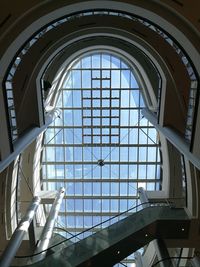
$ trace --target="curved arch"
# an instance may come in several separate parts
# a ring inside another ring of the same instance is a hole
[[[47,129],[44,145],[45,156],[43,160],[44,172],[43,182],[47,184],[47,191],[49,184],[53,184],[57,181],[73,187],[71,183],[77,184],[80,182],[86,185],[84,197],[86,197],[89,191],[88,199],[92,198],[92,190],[86,188],[93,185],[94,199],[100,195],[96,191],[100,182],[107,193],[101,197],[104,198],[109,195],[111,200],[116,200],[118,190],[112,192],[109,188],[119,186],[118,183],[127,188],[125,189],[120,189],[122,192],[119,201],[123,203],[123,198],[129,198],[133,200],[137,194],[135,187],[130,179],[137,183],[137,178],[141,184],[143,177],[144,181],[151,184],[151,179],[156,180],[157,169],[159,170],[159,160],[152,150],[158,151],[158,147],[155,130],[145,119],[140,116],[140,110],[143,106],[140,89],[142,85],[138,86],[134,77],[134,72],[129,64],[130,59],[124,62],[124,58],[109,50],[94,50],[83,54],[73,63],[68,65],[64,72],[65,77],[61,79],[58,106],[62,109],[63,119],[56,124],[51,126],[48,132]],[[62,137],[56,141],[48,143],[53,128],[55,130],[59,128],[63,129],[64,133],[60,132]],[[142,153],[146,146],[153,152],[145,159],[146,152]],[[53,171],[54,165],[58,167],[58,175],[55,180]],[[66,198],[71,198],[72,191],[67,189]],[[52,165],[54,161],[54,148],[59,159]],[[78,74],[72,80],[68,79],[73,72]],[[116,206],[110,211],[107,204],[108,213],[116,212]],[[83,59],[88,59],[88,65],[83,66]],[[80,192],[75,191],[74,196],[79,198]],[[127,184],[129,179],[131,193],[129,193]],[[148,131],[153,131],[152,136],[148,138]],[[77,62],[82,62],[82,66],[76,67]],[[90,62],[96,62],[95,59],[100,63],[94,65]],[[47,167],[52,168],[53,173],[49,172]],[[128,76],[124,76],[123,72],[128,72]],[[106,58],[104,68],[102,61]],[[115,65],[113,59],[120,63]],[[122,82],[125,77],[125,86]],[[155,168],[155,174],[151,171]],[[47,180],[48,176],[53,180]],[[147,165],[149,169],[148,175],[147,172]],[[114,74],[117,70],[118,75]],[[47,169],[47,178],[45,175]],[[65,151],[63,155],[63,147]],[[123,171],[127,168],[128,171]],[[73,130],[73,137],[71,134]],[[139,156],[141,160],[139,163]]]
[[[112,25],[106,26],[98,29],[95,34],[95,26],[91,24],[83,26],[79,25],[82,30],[82,35],[79,40],[78,35],[81,31],[74,33],[71,30],[72,43],[66,36],[67,48],[60,42],[56,48],[52,42],[48,48],[50,34],[44,37],[45,41],[37,43],[24,58],[22,64],[19,64],[18,72],[15,77],[16,87],[21,86],[20,82],[20,67],[24,70],[32,61],[33,65],[29,69],[31,77],[27,77],[27,93],[25,99],[30,101],[30,109],[24,109],[25,113],[29,110],[39,112],[34,118],[27,118],[21,113],[19,120],[22,123],[21,132],[33,123],[39,126],[43,123],[42,115],[43,115],[41,94],[41,77],[45,79],[54,74],[60,76],[56,72],[60,63],[67,64],[67,60],[71,60],[75,54],[73,50],[80,49],[80,53],[90,50],[94,44],[97,48],[101,38],[101,47],[110,48],[123,54],[127,57],[131,56],[132,59],[138,55],[138,59],[135,64],[139,70],[149,79],[149,83],[152,87],[150,95],[153,103],[152,107],[156,109],[156,104],[157,100],[154,95],[157,89],[156,73],[155,68],[159,70],[163,79],[163,86],[166,90],[162,90],[162,100],[161,104],[162,112],[160,116],[160,124],[167,125],[176,126],[182,134],[184,126],[183,120],[181,126],[175,123],[179,121],[178,113],[175,121],[174,110],[170,108],[172,103],[171,99],[180,104],[178,110],[182,109],[184,115],[185,102],[187,99],[187,90],[190,87],[181,81],[187,72],[181,64],[180,59],[178,64],[173,64],[173,51],[170,58],[166,58],[164,52],[160,53],[159,49],[142,36],[143,30],[138,32],[131,31],[131,26],[128,33],[121,25],[119,30],[116,22],[112,29]],[[199,32],[198,11],[199,1],[192,1],[196,9],[191,15],[185,0],[179,7],[175,1],[169,1],[165,0],[161,1],[128,0],[122,1],[67,1],[67,4],[62,1],[42,1],[38,4],[34,1],[21,0],[25,5],[14,10],[16,4],[14,2],[7,10],[11,10],[10,14],[6,12],[3,14],[0,27],[2,33],[0,37],[1,43],[0,55],[1,59],[0,79],[1,83],[5,77],[6,70],[10,63],[14,61],[15,52],[23,46],[28,39],[32,38],[35,33],[40,31],[45,28],[47,24],[68,14],[77,14],[76,21],[82,20],[76,12],[83,11],[88,11],[88,5],[92,9],[97,8],[99,11],[102,7],[115,11],[121,11],[125,16],[128,14],[144,17],[144,25],[148,20],[159,26],[170,35],[177,40],[189,56],[193,62],[198,74],[200,73],[199,38]],[[189,207],[195,217],[199,216],[198,180],[199,172],[188,162],[189,198],[191,201]],[[165,182],[167,181],[166,176],[171,178],[171,182],[175,178],[177,173],[180,174],[180,156],[171,146],[166,144],[162,147],[167,150],[169,158],[164,160],[170,173],[165,172]],[[38,48],[45,49],[40,54],[33,54]],[[1,101],[0,105],[4,110],[4,101],[1,90]],[[169,190],[176,189],[175,184],[168,184]],[[181,70],[182,75],[176,75],[173,70]],[[185,92],[175,90],[181,88],[183,83],[185,87]],[[149,58],[142,57],[144,48]],[[176,154],[177,162],[169,155]],[[51,59],[53,49],[57,49],[54,55]],[[38,62],[33,60],[34,55],[36,55]],[[144,67],[145,58],[148,65]],[[176,171],[179,168],[178,172],[174,174],[173,167]],[[179,95],[174,98],[175,91]],[[198,153],[198,146],[196,150],[193,154]],[[158,40],[158,46],[163,42]],[[84,20],[91,22],[90,18]],[[6,121],[6,116],[1,119]],[[163,145],[167,140],[162,140]],[[8,6],[10,2],[8,0],[6,4]],[[118,19],[120,25],[122,19]],[[189,85],[189,80],[187,76],[187,82]],[[152,38],[156,34],[151,34]],[[154,74],[154,79],[150,76]],[[32,92],[37,90],[37,94]],[[36,108],[31,110],[31,106]],[[13,186],[15,181],[13,176]],[[11,173],[12,166],[9,168]],[[21,76],[24,79],[22,71]],[[30,85],[34,85],[32,89]],[[60,41],[62,37],[60,34]],[[131,51],[122,52],[127,50]]]
[[[95,25],[86,27],[80,30],[77,24],[72,22],[70,31],[69,23],[67,30],[64,24],[56,31],[52,31],[46,34],[46,38],[39,40],[36,44],[32,46],[24,57],[22,67],[17,69],[14,79],[15,84],[19,83],[18,87],[21,88],[23,83],[23,85],[30,93],[31,87],[26,85],[31,84],[35,82],[37,72],[41,68],[46,68],[44,62],[50,61],[51,58],[65,47],[76,42],[85,40],[86,37],[111,36],[119,38],[137,46],[147,54],[158,68],[160,73],[165,72],[165,75],[161,73],[163,82],[163,94],[167,94],[165,98],[167,104],[167,95],[169,97],[173,96],[169,103],[171,104],[172,99],[177,103],[173,107],[179,109],[179,112],[174,112],[178,117],[173,116],[174,122],[168,120],[168,114],[162,114],[161,119],[161,123],[167,124],[171,124],[181,132],[184,132],[186,114],[187,110],[189,79],[186,71],[180,60],[170,46],[163,42],[162,38],[156,35],[155,33],[136,23],[134,26],[140,30],[138,34],[133,33],[132,30],[133,25],[129,21],[124,19],[119,23],[120,20],[116,19],[116,20],[104,17],[104,26],[100,19],[95,21]],[[26,82],[22,78],[26,72],[32,73],[31,78],[33,80],[28,80],[25,74]],[[147,38],[141,37],[140,32],[142,29],[148,37]],[[34,60],[31,66],[29,57],[34,54]],[[93,18],[87,18],[86,23],[93,21]],[[40,51],[44,51],[44,47],[46,50],[42,57]],[[166,51],[168,51],[170,57],[166,58]],[[177,92],[177,88],[181,88],[181,92]],[[159,47],[156,43],[156,40],[160,42]],[[158,55],[155,49],[160,50]],[[55,35],[56,33],[56,41],[54,46]],[[34,66],[34,74],[31,70]],[[163,102],[163,109],[166,104]],[[168,81],[166,85],[164,81]],[[107,25],[114,25],[111,27]]]
[[[70,61],[72,61],[83,54],[89,53],[92,51],[104,51],[102,50],[110,51],[114,54],[119,55],[126,60],[128,59],[131,63],[133,69],[135,69],[136,75],[140,82],[144,88],[144,93],[146,101],[148,108],[157,111],[158,103],[157,99],[159,84],[160,80],[158,72],[152,63],[145,54],[135,47],[126,42],[121,41],[119,43],[118,39],[107,37],[103,37],[103,42],[101,37],[96,37],[94,41],[85,39],[84,43],[78,42],[72,45],[72,47],[68,47],[59,53],[57,57],[52,61],[43,75],[43,79],[49,81],[54,85],[54,78],[56,75],[56,81],[58,81],[58,77],[57,72],[62,77],[62,73],[66,71],[66,66],[70,65]],[[52,100],[48,99],[47,101],[51,106]],[[51,92],[48,93],[51,95]],[[79,48],[79,50],[76,49]]]
[[[195,36],[196,33],[192,24],[189,25],[188,21],[184,21],[182,16],[177,17],[177,14],[173,10],[168,8],[166,4],[162,3],[157,3],[153,0],[151,3],[144,1],[136,2],[128,1],[124,2],[120,1],[78,1],[74,4],[70,4],[65,6],[59,7],[59,3],[47,3],[45,7],[41,5],[41,8],[37,7],[39,12],[35,12],[34,8],[30,9],[27,13],[30,17],[32,14],[31,21],[31,25],[28,25],[29,22],[26,18],[26,16],[22,16],[16,28],[13,32],[13,36],[18,33],[18,36],[14,42],[10,47],[4,41],[6,49],[9,47],[6,54],[7,60],[4,61],[2,57],[2,64],[6,70],[6,61],[10,62],[9,58],[13,58],[13,49],[15,46],[15,50],[22,45],[24,38],[27,39],[35,32],[45,24],[51,23],[52,20],[57,20],[58,18],[74,12],[88,10],[88,6],[90,6],[91,10],[97,8],[106,8],[112,10],[118,10],[139,16],[147,19],[158,25],[162,28],[168,33],[170,29],[170,34],[175,37],[184,48],[188,54],[191,58],[195,65],[198,71],[199,67],[199,61],[198,44],[199,40]],[[177,25],[181,25],[181,29],[177,29]],[[195,40],[192,44],[191,40]],[[1,52],[5,51],[5,47]],[[0,76],[2,77],[2,72]],[[21,31],[21,34],[18,32]]]

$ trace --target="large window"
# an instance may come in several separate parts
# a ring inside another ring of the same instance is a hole
[[[53,190],[65,186],[66,192],[59,215],[58,225],[66,228],[72,234],[82,231],[138,204],[138,196],[137,191],[140,186],[150,190],[160,190],[160,161],[159,142],[156,130],[141,114],[141,110],[145,107],[141,86],[137,81],[134,71],[125,60],[116,55],[104,52],[95,52],[76,59],[66,71],[57,105],[62,110],[62,116],[55,121],[48,129],[45,134],[42,164],[42,175],[44,190]],[[62,234],[67,237],[71,235],[64,232]],[[87,231],[83,237],[88,235]]]

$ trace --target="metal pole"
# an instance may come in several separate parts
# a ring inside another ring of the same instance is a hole
[[[42,260],[45,256],[46,255],[46,251],[45,251],[49,246],[49,245],[53,232],[54,225],[57,218],[61,203],[64,196],[65,188],[60,188],[60,189],[57,194],[53,204],[51,208],[50,212],[45,225],[41,234],[41,236],[36,249],[35,251],[35,255],[37,253],[41,253],[34,257],[33,258],[33,262]]]
[[[27,232],[30,224],[40,203],[41,199],[38,197],[34,197],[28,208],[25,216],[24,216],[15,230],[6,248],[1,257],[0,262],[0,267],[9,267],[20,246],[24,236]]]
[[[143,263],[141,253],[137,251],[134,253],[135,259],[136,267],[143,267]]]
[[[168,127],[164,127],[160,126],[157,122],[157,118],[155,117],[153,113],[146,109],[144,109],[143,108],[142,113],[151,123],[155,128],[165,136],[167,140],[171,142],[188,160],[199,169],[200,169],[200,162],[198,158],[193,154],[189,151],[189,146],[185,139],[178,134],[172,129],[171,129]]]
[[[23,136],[18,138],[15,143],[14,146],[14,151],[11,153],[4,159],[0,162],[0,172],[1,172],[14,160],[15,160],[18,155],[30,144],[36,139],[38,135],[42,133],[53,121],[57,116],[58,118],[60,113],[59,109],[56,108],[46,114],[45,119],[45,124],[40,127],[34,127],[28,130]]]
[[[139,198],[144,209],[145,208],[146,208],[150,206],[150,204],[146,202],[149,202],[149,200],[145,190],[143,187],[139,187],[141,188],[138,188]],[[143,204],[144,203],[146,204]]]

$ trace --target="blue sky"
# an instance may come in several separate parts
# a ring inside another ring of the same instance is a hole
[[[138,204],[137,193],[138,187],[143,187],[149,190],[154,190],[159,187],[160,169],[160,163],[159,148],[156,131],[141,114],[141,109],[145,107],[141,86],[137,83],[134,72],[128,64],[120,58],[108,53],[100,52],[84,56],[76,60],[70,69],[66,72],[66,76],[60,90],[60,96],[56,106],[62,110],[62,116],[55,121],[46,132],[44,141],[43,164],[42,174],[45,188],[51,190],[57,189],[61,186],[66,187],[66,195],[63,201],[58,221],[73,232],[78,232],[129,208]],[[98,160],[103,160],[104,166],[98,166]]]

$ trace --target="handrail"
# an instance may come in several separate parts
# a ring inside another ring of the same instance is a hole
[[[185,162],[185,158],[183,154],[181,154],[181,158],[182,172],[182,186],[185,193],[184,197],[185,199],[185,206],[188,207],[188,195],[187,180],[188,182],[186,169]]]
[[[135,206],[126,210],[126,211],[120,213],[106,220],[91,227],[86,229],[80,233],[76,234],[71,237],[61,241],[54,245],[53,245],[46,249],[37,253],[36,253],[29,255],[19,256],[15,256],[15,258],[28,258],[36,256],[44,252],[46,252],[50,250],[55,247],[59,246],[61,244],[71,240],[71,239],[75,238],[84,233],[90,231],[95,228],[105,223],[114,219],[127,213],[128,212],[141,206],[141,208],[144,204],[148,204],[152,205],[151,207],[156,207],[157,205],[155,204],[164,204],[159,206],[163,206],[172,207],[173,202],[163,203],[165,202],[158,202],[154,203],[146,202],[144,203],[142,203]],[[144,207],[142,210],[143,210],[150,207],[148,207]]]
[[[173,259],[189,259],[190,260],[194,258],[195,257],[187,257],[173,256],[175,257],[170,257],[164,258],[158,261],[151,266],[154,267],[158,265],[159,263]]]
[[[60,230],[65,232],[69,234],[74,238],[74,234],[73,234],[64,228],[62,227],[57,227],[57,226],[53,228],[56,230]],[[58,234],[59,234],[59,233],[58,232]],[[80,240],[81,240],[81,239],[80,238]]]
[[[198,75],[197,77],[197,86],[196,97],[194,105],[194,109],[192,123],[191,132],[191,136],[190,149],[192,152],[194,144],[195,133],[195,129],[197,122],[197,116],[199,107],[200,91],[200,80]]]

